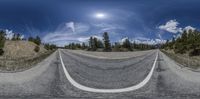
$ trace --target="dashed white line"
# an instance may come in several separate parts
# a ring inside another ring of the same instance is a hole
[[[101,93],[119,93],[133,91],[138,89],[141,88],[148,83],[151,78],[153,74],[153,72],[155,68],[158,56],[158,52],[157,54],[152,67],[149,73],[143,81],[136,85],[129,87],[117,89],[100,89],[88,87],[80,84],[73,79],[70,75],[66,68],[64,62],[63,64],[63,60],[59,49],[59,54],[62,67],[63,67],[64,73],[69,82],[75,87],[81,90],[90,92]]]

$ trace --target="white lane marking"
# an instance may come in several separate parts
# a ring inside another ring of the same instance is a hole
[[[157,61],[158,56],[158,52],[157,54],[152,67],[149,73],[143,81],[136,85],[130,87],[117,89],[100,89],[88,87],[80,84],[73,79],[68,72],[63,62],[63,60],[59,49],[59,54],[61,62],[61,64],[63,68],[65,75],[69,82],[75,87],[81,90],[90,92],[103,93],[116,93],[127,92],[136,90],[143,87],[151,78],[153,74],[154,69]]]

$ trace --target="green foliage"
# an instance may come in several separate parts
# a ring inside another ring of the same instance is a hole
[[[81,49],[83,49],[83,50],[87,48],[87,45],[84,43],[82,43]]]
[[[104,46],[104,51],[111,51],[111,46],[108,34],[107,32],[104,32],[103,36]]]
[[[3,55],[4,52],[3,49],[5,42],[6,38],[5,37],[5,31],[1,30],[0,33],[0,55]]]
[[[189,56],[199,56],[200,54],[200,49],[193,49],[193,50],[189,52]]]
[[[139,50],[143,50],[154,49],[155,47],[154,45],[142,44],[136,44],[135,42],[133,43],[129,41],[131,40],[127,39],[123,42],[122,43],[122,44],[118,42],[115,42],[114,46],[113,44],[111,49],[111,46],[108,34],[106,31],[103,35],[103,43],[102,40],[95,38],[97,37],[92,37],[92,35],[89,39],[89,41],[88,45],[90,46],[88,46],[84,43],[82,43],[82,45],[79,43],[71,43],[65,46],[66,49],[70,49],[74,50],[79,49],[88,49],[90,51],[102,51],[100,50],[107,51],[133,51],[134,49]]]
[[[16,34],[15,32],[11,40],[15,41],[20,40],[22,40],[22,37],[21,39],[22,35],[18,33]]]
[[[57,49],[57,46],[53,44],[44,44],[44,48],[47,50],[52,50]]]
[[[190,57],[191,56],[195,56],[199,55],[200,43],[200,32],[196,30],[193,31],[191,30],[187,31],[184,31],[181,35],[181,36],[176,39],[172,39],[172,40],[170,43],[169,41],[167,42],[166,43],[163,48],[167,49],[171,49],[174,50],[175,53],[178,53],[183,54],[187,52],[189,52]]]
[[[38,45],[42,44],[41,43],[41,40],[39,36],[36,36],[35,41],[34,42]]]
[[[29,37],[28,40],[29,41],[33,42],[34,40],[34,38],[33,37]]]
[[[113,50],[116,51],[127,51],[140,50],[144,50],[155,49],[155,45],[143,44],[134,42],[132,43],[129,39],[125,39],[124,43],[123,41],[121,45],[119,42],[115,42],[115,44],[113,46]]]
[[[0,49],[0,56],[3,55],[4,51],[3,49]]]
[[[5,37],[6,34],[4,33],[6,32],[1,30],[0,33],[0,48],[1,50],[4,46],[6,38]]]
[[[85,44],[85,43],[81,45],[80,43],[71,43],[67,45],[64,47],[67,49],[77,50],[75,49],[86,49],[87,47]]]
[[[41,43],[41,40],[39,36],[36,36],[36,38],[30,37],[29,36],[28,41],[33,42],[38,45],[42,44]]]
[[[126,39],[125,40],[122,45],[123,47],[129,49],[127,50],[132,51],[131,43],[128,38]]]
[[[35,46],[34,50],[35,52],[39,52],[40,51],[40,47],[39,46]]]
[[[103,48],[104,47],[102,41],[97,39],[96,37],[90,37],[89,42],[89,49],[87,50],[94,51],[95,51],[99,48]]]

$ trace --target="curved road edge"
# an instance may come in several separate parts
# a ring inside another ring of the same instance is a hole
[[[64,73],[69,82],[75,87],[81,90],[90,92],[101,93],[116,93],[127,92],[136,90],[141,88],[147,84],[151,78],[153,74],[156,64],[158,57],[158,53],[157,51],[156,57],[154,61],[153,65],[149,73],[142,82],[141,82],[136,85],[124,88],[116,89],[100,89],[88,87],[80,84],[73,79],[70,75],[66,68],[62,58],[60,50],[58,50],[61,63],[62,67],[64,71]]]

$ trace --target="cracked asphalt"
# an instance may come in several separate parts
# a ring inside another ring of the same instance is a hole
[[[154,72],[152,77],[148,83],[143,87],[137,90],[129,92],[119,93],[99,93],[87,92],[79,89],[73,86],[67,79],[63,71],[59,57],[58,51],[57,51],[51,55],[42,62],[38,64],[34,67],[25,71],[13,73],[0,73],[0,98],[25,98],[23,99],[40,98],[42,99],[47,98],[54,98],[77,99],[131,99],[135,98],[140,99],[200,99],[200,72],[193,72],[184,68],[180,68],[177,63],[172,60],[158,50],[152,50],[148,52],[140,51],[134,53],[133,51],[129,58],[125,58],[109,59],[104,58],[92,57],[78,53],[66,50],[62,50],[61,52],[64,64],[65,64],[68,71],[74,80],[81,84],[89,87],[98,88],[122,88],[131,86],[135,85],[139,83],[146,77],[150,70],[153,64],[157,51],[158,51],[158,58]],[[123,54],[130,54],[130,52]]]

